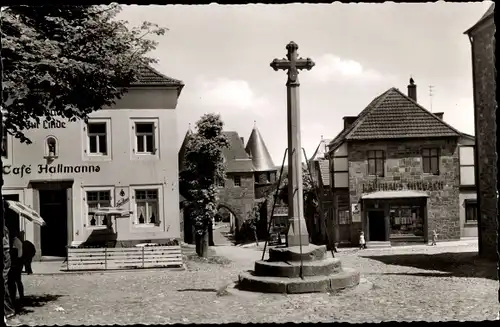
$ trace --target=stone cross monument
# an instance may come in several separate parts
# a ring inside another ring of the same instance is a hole
[[[302,245],[303,247],[309,245],[309,237],[303,213],[302,154],[300,127],[300,111],[298,70],[305,69],[309,70],[316,64],[309,58],[305,59],[299,58],[297,53],[298,45],[292,41],[286,46],[287,52],[287,59],[274,59],[270,66],[276,71],[280,69],[287,71],[288,78],[286,83],[287,89],[287,122],[288,144],[288,211],[290,227],[287,237],[287,246],[289,247]]]

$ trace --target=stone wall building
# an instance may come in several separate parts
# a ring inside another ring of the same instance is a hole
[[[479,227],[479,252],[481,256],[497,260],[498,242],[497,232],[498,228],[497,222],[498,214],[497,171],[497,147],[496,112],[497,108],[496,97],[495,39],[495,32],[494,11],[495,5],[494,2],[484,15],[476,24],[466,31],[471,43],[474,102],[474,113],[477,156],[477,169],[476,173],[479,217],[478,221]]]
[[[245,148],[244,138],[239,136],[237,132],[233,131],[227,131],[223,132],[229,142],[229,147],[223,150],[224,161],[226,168],[226,180],[218,182],[219,209],[223,209],[229,216],[229,221],[231,226],[231,230],[235,232],[236,236],[241,229],[244,221],[248,218],[252,210],[258,203],[262,203],[260,215],[262,224],[259,228],[260,234],[263,234],[266,229],[268,217],[269,206],[266,201],[269,190],[275,185],[277,176],[277,169],[273,162],[262,137],[256,126],[255,126],[252,131],[247,144]],[[188,231],[192,231],[192,225],[184,216],[185,242],[192,242],[192,238]],[[187,140],[185,140],[179,152],[179,157],[184,156]],[[189,138],[189,131],[186,135],[186,139]],[[179,165],[183,166],[181,158]]]
[[[338,226],[339,240],[357,244],[360,230],[364,231],[367,241],[373,241],[397,243],[402,242],[429,242],[433,230],[437,231],[441,240],[452,240],[461,238],[460,207],[460,172],[459,147],[464,135],[443,121],[442,114],[432,114],[417,103],[416,86],[411,78],[407,96],[394,87],[377,97],[356,117],[344,117],[344,130],[329,144],[329,154],[332,185],[332,200],[335,208],[334,223]]]

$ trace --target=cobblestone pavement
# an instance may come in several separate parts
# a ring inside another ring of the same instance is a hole
[[[214,247],[217,254],[233,261],[226,265],[198,262],[188,262],[188,271],[150,270],[59,275],[36,275],[24,276],[25,292],[29,300],[25,308],[27,312],[17,317],[21,323],[31,325],[52,324],[133,324],[259,322],[327,322],[336,321],[363,322],[424,320],[429,321],[460,320],[486,320],[495,318],[499,308],[497,297],[498,282],[494,275],[495,263],[487,264],[476,258],[477,246],[375,249],[367,250],[342,249],[338,254],[344,266],[358,269],[366,279],[374,284],[374,288],[363,293],[347,292],[334,295],[324,294],[285,295],[246,293],[235,295],[221,295],[218,290],[236,279],[239,272],[253,267],[253,260],[260,258],[261,252],[257,249],[228,246]]]

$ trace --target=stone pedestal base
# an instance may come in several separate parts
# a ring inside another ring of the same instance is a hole
[[[275,248],[269,250],[269,260],[265,261],[258,260],[255,264],[255,270],[243,272],[239,276],[238,288],[243,290],[267,293],[297,293],[328,292],[353,287],[358,285],[360,281],[360,275],[357,271],[347,268],[342,268],[340,260],[336,258],[325,258],[326,250],[326,246],[317,246],[311,244],[302,248],[302,254],[299,247],[293,247]]]

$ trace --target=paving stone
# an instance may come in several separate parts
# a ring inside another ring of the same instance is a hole
[[[216,291],[231,282],[235,282],[242,271],[253,269],[256,260],[260,260],[261,252],[239,247],[215,247],[216,255],[228,257],[232,262],[228,265],[195,262],[188,264],[188,271],[149,270],[107,274],[99,273],[72,275],[22,275],[28,300],[25,313],[17,317],[22,324],[35,326],[42,325],[109,325],[195,323],[226,323],[343,322],[357,323],[389,321],[442,321],[453,320],[482,321],[496,318],[499,308],[497,297],[498,282],[487,270],[492,268],[472,259],[477,252],[477,246],[464,246],[375,249],[370,250],[340,249],[336,255],[341,261],[343,266],[355,269],[372,285],[371,289],[363,292],[352,292],[300,294],[262,294],[251,296],[221,295]],[[419,258],[411,260],[396,259],[401,255]],[[396,258],[391,264],[383,262],[387,256]],[[56,311],[59,306],[65,311]]]

